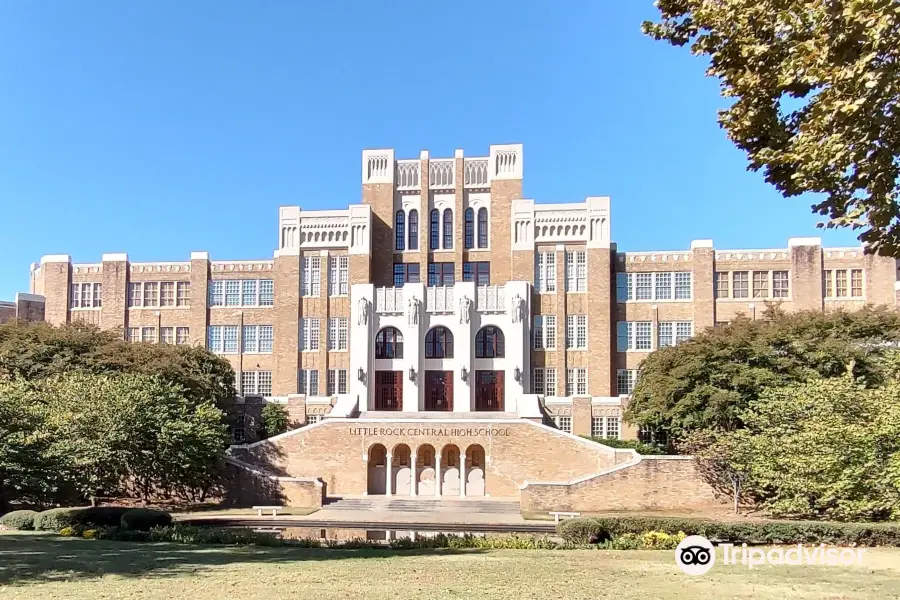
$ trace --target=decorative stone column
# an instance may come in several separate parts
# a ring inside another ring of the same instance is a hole
[[[466,460],[465,451],[461,449],[460,454],[459,483],[459,493],[460,497],[465,497],[466,493],[465,489],[466,485]]]
[[[386,457],[386,485],[385,489],[386,491],[385,496],[392,496],[392,454],[387,452]]]
[[[410,496],[415,497],[417,496],[417,448],[413,448],[411,456],[411,477],[410,492]]]
[[[440,450],[436,449],[435,456],[435,481],[434,492],[435,496],[440,497],[441,495],[441,482],[442,478],[441,469],[441,455]]]

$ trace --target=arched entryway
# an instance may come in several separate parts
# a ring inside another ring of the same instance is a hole
[[[405,444],[400,444],[394,447],[392,454],[392,487],[394,495],[411,495],[412,474],[411,463],[411,449]]]
[[[422,496],[434,496],[436,483],[436,452],[434,447],[430,444],[426,444],[417,448],[416,459],[416,471],[415,476],[418,483],[417,490],[417,495]]]
[[[459,495],[460,485],[459,471],[460,461],[460,450],[456,445],[451,444],[442,448],[441,457],[441,494],[445,496],[450,495]]]
[[[367,493],[370,495],[384,495],[386,492],[386,462],[387,452],[385,446],[379,444],[375,444],[368,450],[367,487]]]
[[[465,496],[485,496],[485,452],[482,446],[476,444],[469,446],[466,450],[466,474]]]

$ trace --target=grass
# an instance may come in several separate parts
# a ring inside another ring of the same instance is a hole
[[[241,508],[219,509],[215,508],[205,509],[199,510],[187,510],[172,513],[173,518],[177,519],[226,516],[258,516],[257,511],[250,508]],[[278,516],[304,516],[312,514],[318,511],[318,508],[306,507],[288,507],[278,511]],[[263,511],[263,516],[272,517],[271,509],[268,511]]]
[[[868,549],[863,567],[771,567],[755,569],[717,565],[707,576],[685,576],[675,568],[672,551],[359,551],[264,548],[195,547],[164,544],[136,544],[61,538],[49,535],[8,532],[0,534],[0,597],[5,599],[70,599],[217,600],[227,597],[255,600],[314,597],[318,600],[401,598],[405,600],[483,598],[490,600],[562,598],[578,599],[701,598],[819,599],[824,598],[900,598],[900,549]]]

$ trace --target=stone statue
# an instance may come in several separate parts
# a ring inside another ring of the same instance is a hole
[[[419,309],[420,301],[414,296],[409,299],[408,305],[408,316],[409,326],[418,325],[419,319]]]
[[[459,306],[460,318],[460,324],[467,324],[470,322],[472,301],[466,294],[460,300]]]
[[[512,305],[511,309],[512,313],[512,319],[513,323],[518,323],[523,321],[525,317],[525,300],[518,294],[516,294],[512,301]]]
[[[359,312],[358,317],[358,325],[366,325],[368,320],[369,304],[368,300],[365,298],[360,298],[358,305]]]

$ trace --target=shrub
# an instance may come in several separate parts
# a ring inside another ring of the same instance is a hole
[[[596,443],[614,448],[631,449],[642,455],[665,455],[670,454],[667,450],[656,445],[643,443],[637,440],[629,440],[611,439],[592,436],[581,436]]]
[[[570,519],[559,524],[558,533],[568,544],[584,544],[595,543],[599,540],[621,537],[625,534],[643,534],[647,532],[660,532],[673,536],[682,532],[688,535],[701,535],[715,542],[758,544],[824,544],[870,546],[891,546],[900,547],[900,524],[843,523],[791,521],[751,522],[725,522],[698,519],[655,517],[599,517]]]
[[[59,534],[64,537],[71,537],[76,535],[76,531],[73,527],[67,526],[60,529]]]
[[[128,507],[109,506],[105,507],[59,508],[48,510],[40,513],[35,517],[34,529],[44,531],[58,531],[67,526],[73,527],[78,526],[83,529],[89,527],[116,526],[120,525],[122,515],[131,510],[135,510]]]
[[[0,524],[12,530],[33,530],[35,518],[38,513],[31,510],[18,510],[6,514],[0,517]]]
[[[93,529],[87,529],[82,533],[82,537],[85,539],[92,539],[96,538],[97,530]]]
[[[162,511],[146,509],[132,509],[121,515],[119,524],[122,529],[148,531],[156,527],[164,527],[172,524],[172,518],[169,513]]]

